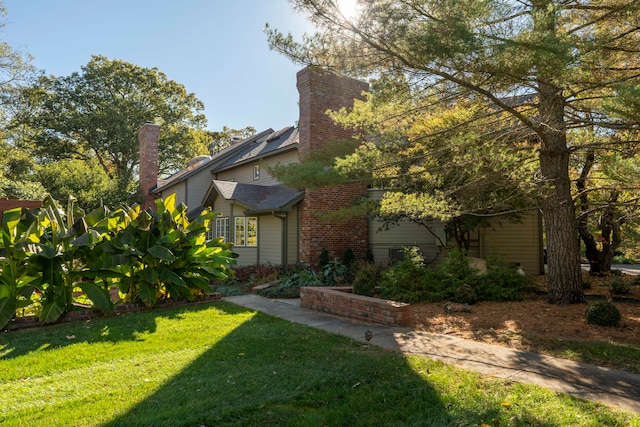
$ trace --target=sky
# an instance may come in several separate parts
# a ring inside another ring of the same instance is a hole
[[[111,59],[118,59],[146,68],[155,67],[169,78],[182,85],[204,103],[209,130],[217,131],[226,126],[236,129],[252,126],[259,132],[271,128],[275,130],[296,124],[298,117],[298,95],[296,87],[296,74],[302,67],[269,48],[264,30],[266,23],[284,33],[292,33],[298,41],[304,32],[312,33],[312,27],[303,15],[294,12],[288,0],[0,0],[6,7],[5,26],[0,33],[0,39],[14,48],[32,55],[34,65],[48,75],[65,76],[78,71],[90,61],[92,55],[101,55]]]

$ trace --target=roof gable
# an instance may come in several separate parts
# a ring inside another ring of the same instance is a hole
[[[239,152],[244,151],[246,147],[258,141],[264,140],[274,133],[273,129],[269,128],[250,137],[227,147],[216,153],[211,157],[207,156],[202,160],[179,171],[164,180],[159,180],[158,185],[153,191],[155,194],[159,194],[170,187],[175,185],[204,170],[209,170],[217,165],[225,163],[228,158],[233,157]]]
[[[293,190],[283,185],[269,186],[265,186],[226,181],[213,180],[204,198],[203,205],[213,205],[218,196],[242,206],[246,208],[246,213],[258,214],[261,213],[268,213],[276,211],[287,211],[304,197],[304,191],[299,191]]]

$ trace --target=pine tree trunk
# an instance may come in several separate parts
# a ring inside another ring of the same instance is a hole
[[[584,301],[577,224],[571,190],[571,180],[569,174],[569,158],[570,152],[566,138],[566,127],[564,121],[564,101],[562,90],[546,80],[539,81],[539,112],[542,125],[540,131],[542,138],[540,153],[540,164],[545,183],[550,187],[543,206],[547,246],[548,282],[548,294],[547,299],[549,303],[560,304],[578,303]]]
[[[537,132],[541,139],[540,156],[540,165],[543,178],[549,189],[543,207],[547,245],[548,283],[548,294],[547,299],[549,303],[560,304],[578,303],[584,301],[577,224],[571,190],[571,180],[569,176],[569,148],[567,144],[567,130],[565,120],[565,100],[562,87],[556,84],[558,75],[565,70],[558,70],[558,63],[549,59],[559,59],[549,50],[549,56],[541,55],[536,63],[537,73],[538,109],[540,124]],[[532,0],[532,14],[535,31],[546,38],[546,43],[555,44],[559,43],[556,33],[557,23],[556,9],[552,0]]]
[[[547,302],[557,304],[566,304],[582,302],[584,300],[577,230],[574,207],[571,196],[570,187],[571,183],[568,173],[568,166],[569,152],[566,148],[563,153],[543,151],[540,156],[540,162],[543,175],[551,187],[543,208],[547,245],[548,283],[548,291]]]

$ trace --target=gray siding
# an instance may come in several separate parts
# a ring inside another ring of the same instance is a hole
[[[188,180],[187,192],[186,197],[187,202],[186,203],[189,208],[192,209],[202,205],[204,196],[208,188],[212,181],[213,177],[208,168],[207,168],[190,177]]]
[[[294,206],[291,212],[288,213],[287,220],[287,255],[286,264],[294,264],[298,262],[298,243],[299,239],[298,228],[299,221],[298,214],[298,207]]]
[[[258,239],[259,251],[259,263],[269,263],[279,265],[283,263],[282,257],[283,251],[283,241],[282,237],[283,231],[283,220],[277,217],[270,215],[260,216],[259,219]]]
[[[540,216],[539,211],[535,211],[530,214],[525,215],[518,224],[507,220],[493,220],[490,227],[482,228],[471,233],[470,256],[485,258],[494,258],[513,263],[520,263],[527,275],[538,275],[543,273],[542,256],[542,242]],[[377,220],[370,220],[369,235],[369,247],[373,253],[375,262],[385,262],[389,260],[390,252],[408,246],[416,246],[420,248],[425,258],[425,262],[436,264],[443,260],[446,252],[437,242],[434,236],[422,226],[406,221],[401,222],[390,230],[378,231],[382,223]],[[383,190],[369,190],[369,196],[373,198],[381,198]],[[433,229],[442,232],[443,228],[442,223],[434,222]],[[449,245],[455,245],[455,241],[449,241]]]
[[[253,164],[248,164],[229,170],[220,172],[216,174],[216,179],[223,181],[231,181],[241,183],[247,183],[251,184],[259,182],[253,180]]]
[[[176,192],[176,203],[183,203],[187,204],[186,201],[186,184],[184,181],[176,184],[164,190],[161,195],[162,198],[165,198],[171,194]]]
[[[216,179],[220,180],[233,181],[243,183],[261,185],[276,185],[280,183],[268,172],[268,167],[273,166],[279,163],[284,165],[294,162],[298,162],[298,154],[297,150],[293,150],[268,158],[263,162],[258,161],[239,166],[232,169],[219,172],[216,176]],[[260,164],[260,179],[254,181],[254,166]]]
[[[486,258],[494,256],[512,263],[520,263],[524,271],[529,275],[537,275],[543,273],[542,256],[541,216],[538,210],[524,216],[521,223],[494,220],[492,228],[485,228],[481,230],[481,257]]]

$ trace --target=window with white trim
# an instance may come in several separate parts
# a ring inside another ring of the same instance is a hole
[[[214,239],[219,237],[223,237],[225,242],[229,242],[229,230],[230,224],[229,217],[220,217],[216,218],[209,231],[209,239]]]
[[[257,247],[257,217],[235,217],[235,246]]]
[[[255,180],[259,180],[260,176],[260,165],[258,164],[259,165],[254,165],[254,175],[253,179]]]

